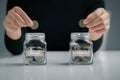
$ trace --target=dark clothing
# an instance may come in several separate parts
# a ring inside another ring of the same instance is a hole
[[[29,28],[22,28],[22,33],[23,31],[22,37],[18,40],[14,40],[10,39],[6,34],[5,37],[5,43],[8,50],[13,54],[18,55],[16,54],[21,54],[23,50],[23,44],[25,36],[25,33],[32,32],[42,32],[46,34],[47,50],[50,51],[64,51],[69,50],[70,34],[73,32],[88,32],[88,29],[86,28],[80,28],[78,24],[78,21],[85,18],[92,12],[97,8],[102,7],[104,8],[104,1],[102,0],[34,0],[8,0],[7,9],[7,11],[16,6],[18,6],[22,8],[28,15],[32,20],[37,20],[40,24],[39,28],[37,30],[33,30]],[[102,38],[101,38],[98,40],[93,42],[94,44],[93,46],[94,52],[98,50],[100,47],[102,43]]]

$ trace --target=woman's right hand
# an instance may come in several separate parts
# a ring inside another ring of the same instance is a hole
[[[22,27],[31,26],[33,25],[33,23],[31,19],[29,17],[20,7],[16,6],[17,7],[14,7],[10,10],[9,10],[7,15],[4,21],[3,22],[4,28],[5,26],[6,33],[11,39],[16,40],[20,38],[21,36],[21,29]]]

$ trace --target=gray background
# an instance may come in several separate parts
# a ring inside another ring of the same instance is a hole
[[[109,50],[120,50],[120,42],[119,44],[120,40],[120,25],[119,27],[120,23],[119,25],[120,21],[120,0],[106,0],[106,7],[111,13],[111,25],[109,33],[108,34],[107,41],[106,45],[107,43],[106,49]]]
[[[120,8],[119,10],[120,7],[119,6],[120,0],[105,0],[106,4],[107,11],[108,10],[111,14],[111,27],[109,31],[106,35],[105,37],[103,46],[105,50],[120,50],[120,45],[119,40],[120,42],[120,35],[119,37],[120,31],[120,26],[119,25],[120,21],[119,23],[120,19],[120,14],[119,16],[120,12]],[[7,51],[4,44],[4,28],[2,24],[3,21],[5,17],[6,2],[6,0],[0,0],[0,55],[5,55],[7,54],[3,54],[1,53],[6,53]]]

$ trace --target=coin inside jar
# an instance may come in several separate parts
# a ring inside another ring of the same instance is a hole
[[[38,21],[34,20],[33,21],[33,26],[31,26],[31,29],[36,29],[40,26],[39,25]]]
[[[40,62],[44,61],[44,56],[34,56],[35,60],[35,61]]]
[[[83,23],[84,19],[81,19],[78,23],[81,28],[85,28],[87,26]]]

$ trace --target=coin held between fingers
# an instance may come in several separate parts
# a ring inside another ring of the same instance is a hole
[[[38,21],[34,20],[33,21],[33,26],[31,26],[31,29],[35,29],[34,30],[38,28],[39,26],[39,25]]]
[[[81,19],[78,23],[81,28],[85,28],[87,26],[83,23],[84,19]]]

